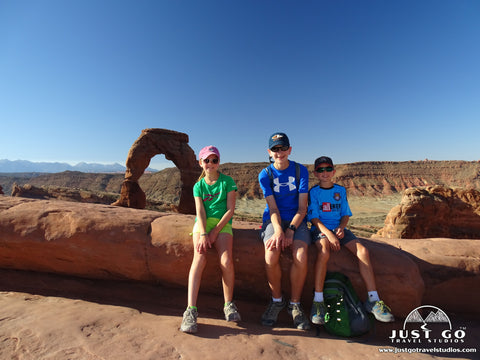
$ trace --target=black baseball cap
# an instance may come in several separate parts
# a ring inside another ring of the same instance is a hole
[[[331,158],[326,156],[321,156],[315,160],[314,166],[315,170],[320,164],[324,163],[328,164],[333,167],[333,162]]]

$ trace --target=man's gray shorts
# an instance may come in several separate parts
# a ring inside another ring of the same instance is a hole
[[[341,239],[339,239],[340,245],[343,246],[347,244],[349,242],[353,240],[359,240],[349,229],[345,228],[344,231],[344,237]],[[326,235],[325,235],[318,230],[319,229],[314,226],[312,226],[312,242],[314,243],[318,240],[322,238],[326,238]]]
[[[311,235],[309,230],[305,222],[302,222],[300,226],[297,229],[294,234],[294,240],[300,240],[304,242],[309,246],[312,242]],[[274,228],[270,220],[263,223],[260,235],[264,243],[274,235]],[[290,221],[282,221],[281,225],[285,232],[290,224]]]

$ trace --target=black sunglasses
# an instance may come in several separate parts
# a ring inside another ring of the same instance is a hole
[[[214,158],[210,160],[211,159],[206,158],[208,159],[203,159],[203,162],[207,164],[211,161],[213,164],[217,164],[219,161],[219,159],[218,158]]]
[[[289,146],[277,146],[279,147],[274,147],[270,149],[273,152],[283,151],[287,151],[289,148]]]
[[[319,167],[314,170],[319,173],[323,173],[324,171],[331,172],[334,170],[332,166],[331,168],[330,166],[328,167]]]

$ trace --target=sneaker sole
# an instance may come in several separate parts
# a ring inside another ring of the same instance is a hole
[[[377,320],[381,322],[387,323],[389,322],[393,322],[396,320],[392,317],[391,319],[390,317],[386,318],[381,317],[377,316],[374,314],[373,314],[376,319]]]
[[[229,322],[237,322],[241,321],[241,318],[239,314],[238,316],[236,316],[232,318],[230,318],[226,317],[226,321]]]
[[[316,319],[312,317],[311,322],[316,325],[324,325],[325,323],[325,321],[319,320],[314,320]]]
[[[180,329],[182,332],[190,334],[193,334],[197,332],[197,328],[196,327],[194,328],[186,328],[188,329],[180,328]]]

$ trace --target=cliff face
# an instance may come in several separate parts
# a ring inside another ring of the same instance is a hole
[[[408,188],[420,186],[443,185],[453,187],[460,187],[470,189],[480,189],[480,162],[452,161],[409,161],[407,162],[362,162],[337,166],[337,182],[347,187],[350,195],[363,195],[372,196],[387,195],[400,192]]]
[[[470,188],[480,190],[480,162],[452,161],[409,161],[407,162],[363,162],[348,164],[341,164],[336,166],[336,182],[346,187],[349,195],[362,196],[381,196],[399,193],[408,188],[420,186],[439,185],[454,187]],[[221,165],[220,171],[234,178],[237,184],[239,197],[246,197],[251,199],[262,198],[262,194],[258,184],[258,174],[268,163],[227,163]],[[167,169],[159,173],[146,175],[139,181],[147,195],[157,200],[161,200],[179,191],[179,173],[174,169]],[[313,165],[306,165],[310,173],[309,181],[311,186],[317,182],[312,173]]]
[[[480,190],[480,161],[409,161],[405,162],[362,162],[336,165],[336,182],[346,187],[349,195],[362,196],[373,196],[377,197],[401,192],[407,188],[421,186],[440,185]],[[16,174],[0,176],[0,183],[6,195],[11,193],[13,181],[20,185],[28,183],[37,186],[48,185],[53,186],[78,188],[87,190],[119,193],[123,179],[123,174],[90,174],[75,172],[66,172],[55,174],[48,174],[32,177],[25,176],[20,177]],[[167,203],[174,203],[179,201],[181,191],[180,172],[175,168],[169,168],[153,174],[145,174],[139,179],[139,183],[149,200],[161,201]],[[262,198],[262,194],[258,184],[258,174],[268,163],[226,163],[221,165],[221,171],[234,178],[239,189],[239,197],[246,197],[250,199]],[[315,184],[316,180],[312,173],[313,165],[307,165],[310,172],[310,185]]]

